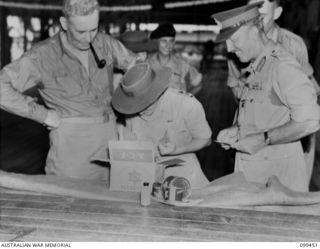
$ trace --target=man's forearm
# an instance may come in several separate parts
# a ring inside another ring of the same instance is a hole
[[[0,82],[0,108],[17,115],[31,119],[41,123],[44,121],[47,115],[48,111],[44,106],[37,104],[35,100],[32,97],[24,95],[12,87],[10,82]]]
[[[298,122],[291,120],[291,121],[279,127],[278,127],[268,130],[268,135],[271,140],[272,145],[273,144],[282,144],[292,142],[301,139],[301,138],[306,136],[315,132],[319,129],[319,121],[317,120],[311,120],[303,122]]]
[[[190,153],[195,152],[205,147],[210,145],[211,143],[211,139],[194,138],[191,142],[182,146],[177,147],[175,151],[174,152],[175,155],[187,153]]]

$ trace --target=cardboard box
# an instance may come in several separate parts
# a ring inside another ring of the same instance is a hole
[[[140,192],[143,182],[149,182],[150,187],[155,182],[156,172],[157,165],[154,160],[154,151],[152,142],[138,141],[109,141],[109,152],[111,168],[110,181],[110,190],[119,191],[127,191]]]

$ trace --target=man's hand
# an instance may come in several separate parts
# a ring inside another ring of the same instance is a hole
[[[234,148],[234,145],[237,141],[238,143],[239,135],[239,130],[238,126],[232,126],[230,127],[220,131],[217,137],[217,142],[221,144],[222,148],[226,149],[227,150],[231,148]]]
[[[169,142],[165,143],[161,142],[158,144],[158,148],[160,155],[164,156],[165,155],[172,155],[172,153],[176,150],[176,146],[173,144]]]
[[[46,118],[44,121],[44,123],[47,127],[49,130],[57,128],[60,124],[61,120],[60,116],[58,114],[55,110],[49,110]]]
[[[254,154],[256,153],[266,146],[263,133],[257,133],[259,134],[254,134],[248,135],[234,144],[234,148],[238,151],[249,154]]]

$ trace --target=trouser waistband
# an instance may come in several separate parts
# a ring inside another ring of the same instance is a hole
[[[61,122],[72,123],[89,124],[98,124],[105,123],[110,121],[110,116],[109,114],[107,115],[96,117],[78,117],[62,118]]]

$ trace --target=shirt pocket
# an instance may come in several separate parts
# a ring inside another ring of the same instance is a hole
[[[55,90],[60,92],[62,96],[68,97],[72,97],[81,95],[83,91],[80,79],[75,78],[71,76],[77,73],[70,73],[63,69],[59,69],[61,70],[57,70],[52,73],[52,77],[50,83],[49,85],[48,83],[48,88],[51,88],[51,90]]]
[[[269,110],[268,107],[269,106],[267,102],[267,92],[264,88],[259,90],[253,90],[252,98],[249,101],[252,103],[253,107],[252,109],[253,113],[253,121],[255,125],[258,130],[264,129],[267,122]]]

